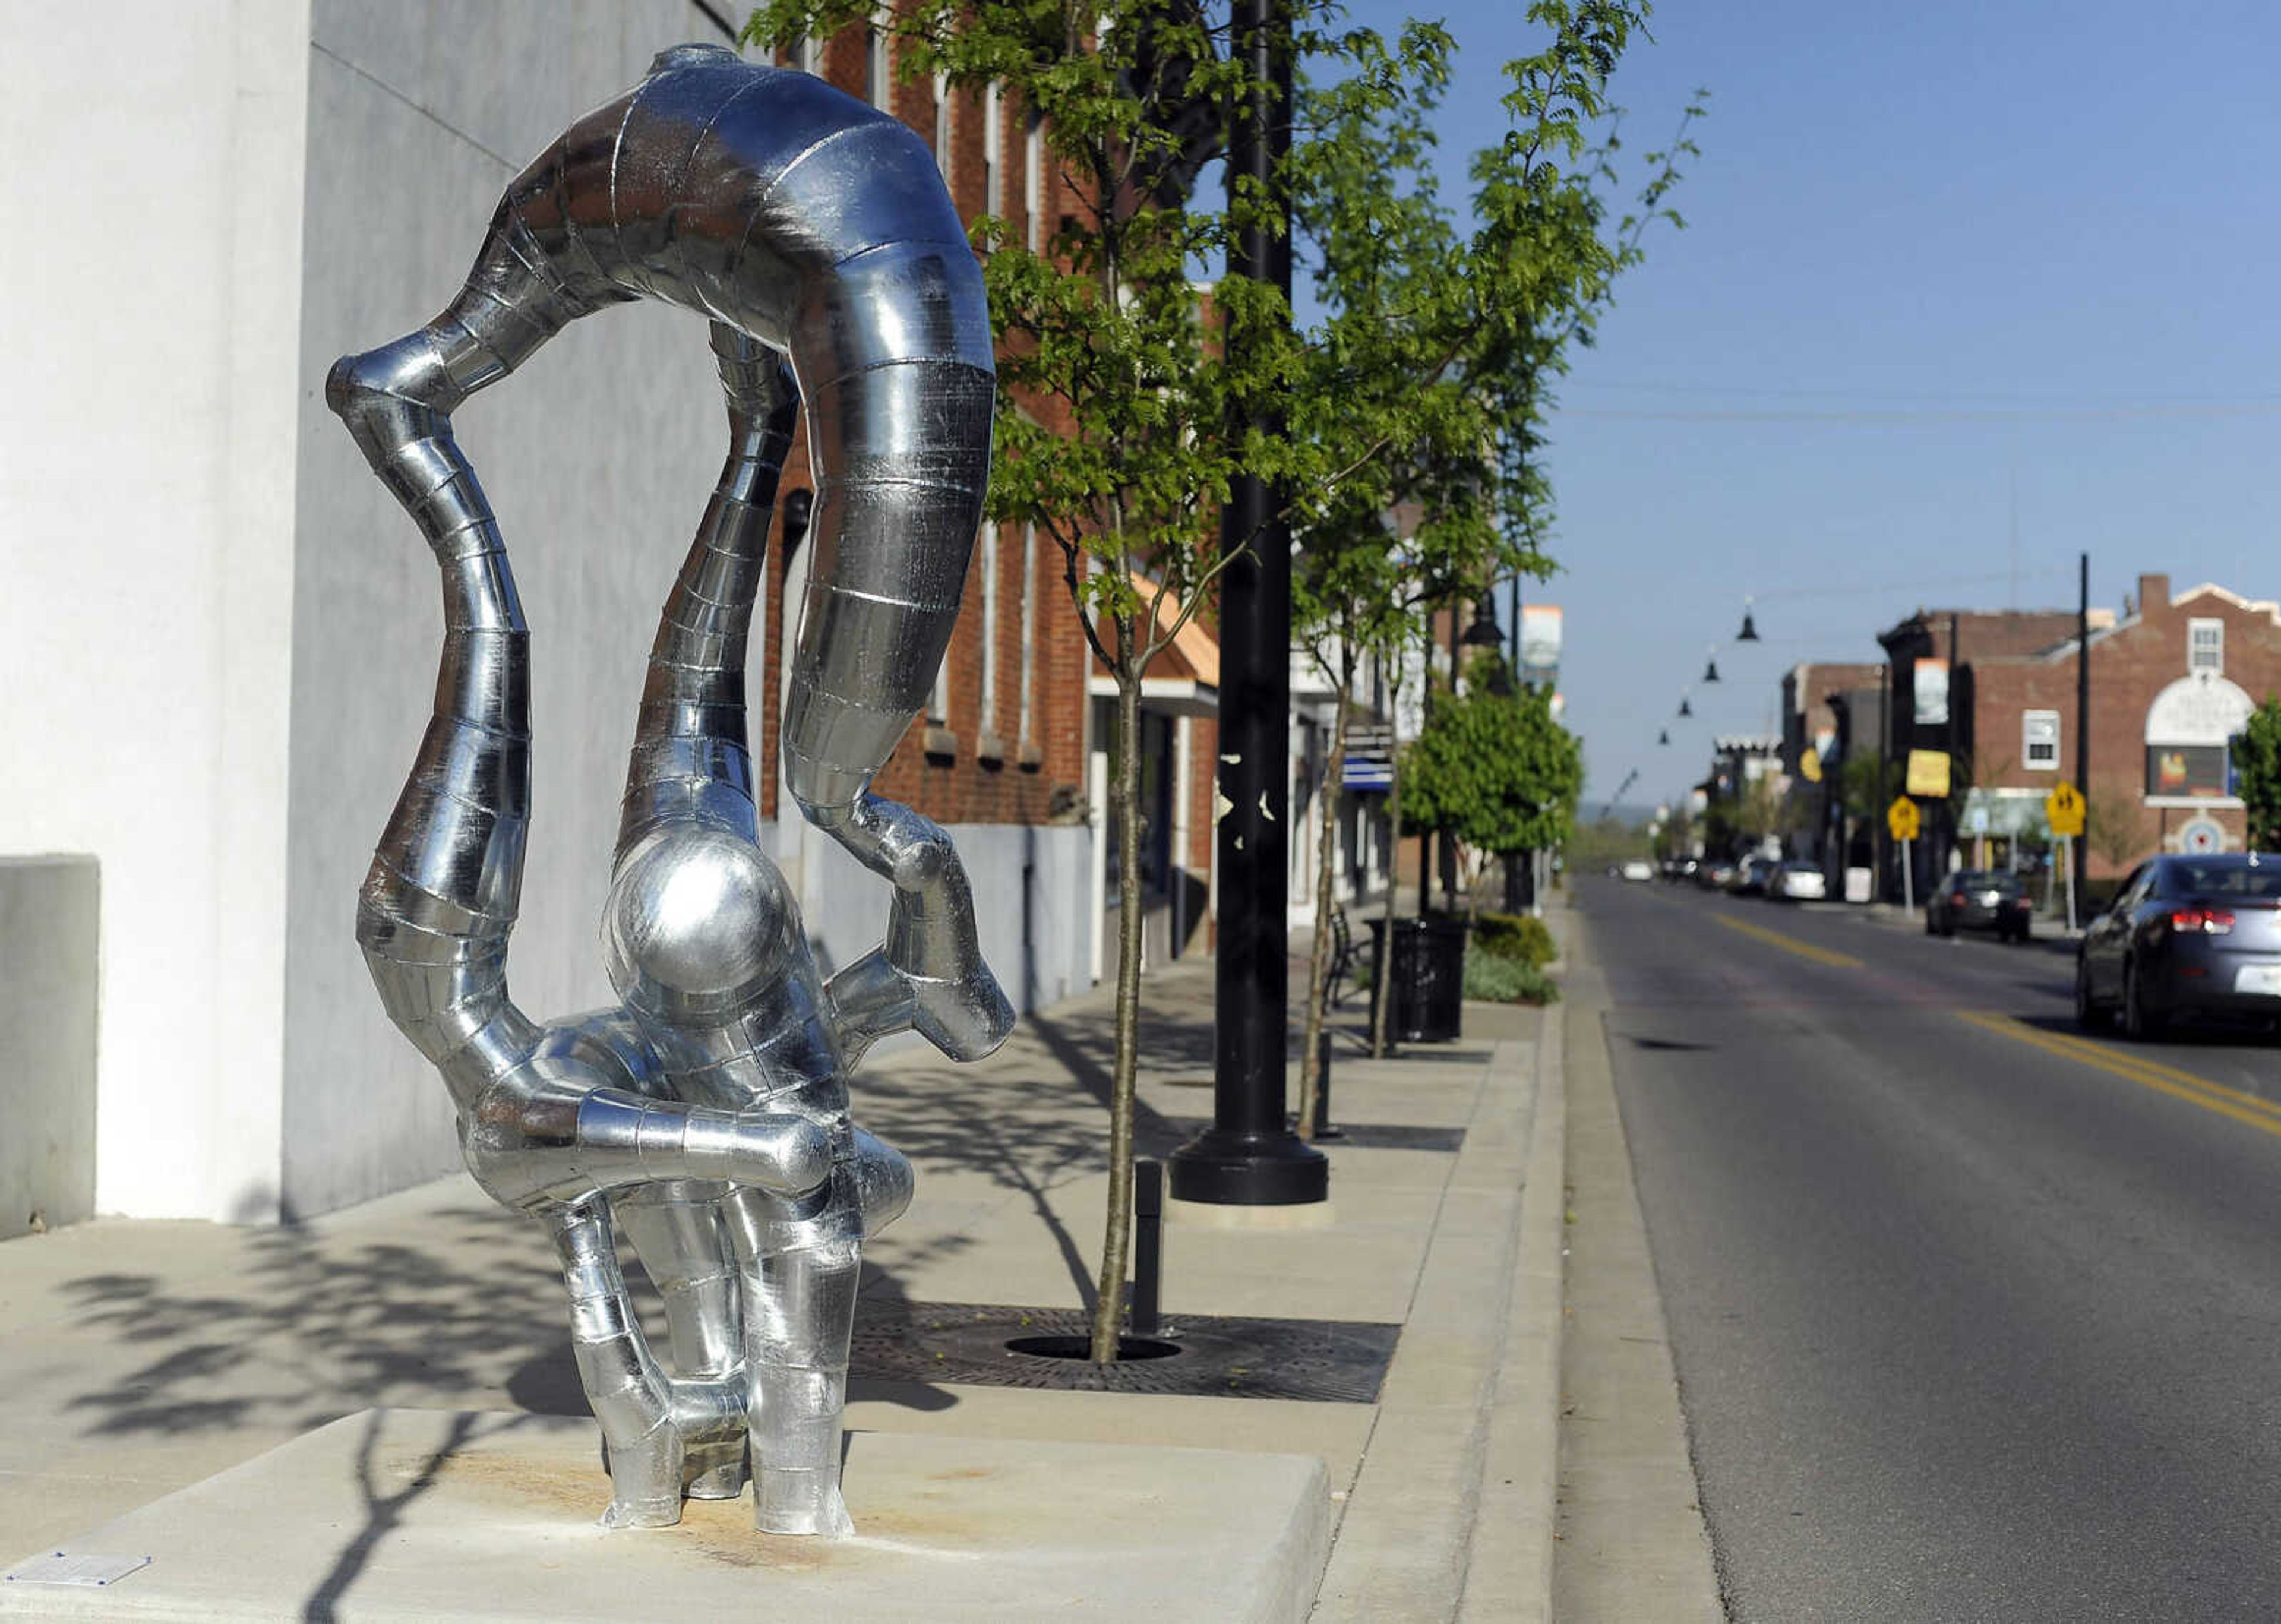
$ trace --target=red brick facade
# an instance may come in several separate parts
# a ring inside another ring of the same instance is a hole
[[[2240,804],[2225,791],[2222,739],[2241,707],[2281,691],[2281,609],[2208,584],[2173,597],[2166,575],[2142,575],[2130,613],[2094,619],[2090,639],[2090,795],[2095,821],[2088,844],[2092,875],[2111,877],[2146,855],[2217,829],[2228,848],[2239,849],[2245,834]],[[2062,778],[2078,781],[2076,623],[2072,611],[2035,615],[1956,617],[1962,662],[1952,688],[1961,727],[1957,743],[1971,760],[1976,782],[1993,790],[2047,790]],[[2056,721],[2056,758],[2045,765],[2029,761],[2028,716],[2042,715],[2036,752]],[[1947,655],[1947,616],[1919,616],[1936,657]],[[1906,673],[1896,670],[1897,716],[1911,715]]]

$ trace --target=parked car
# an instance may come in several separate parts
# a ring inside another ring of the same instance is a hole
[[[1724,890],[1729,887],[1736,875],[1736,865],[1728,860],[1713,858],[1705,860],[1697,869],[1695,877],[1697,885],[1705,889]]]
[[[1732,894],[1742,896],[1763,896],[1767,895],[1769,879],[1780,865],[1775,859],[1763,856],[1752,856],[1742,862],[1728,888]]]
[[[1623,862],[1621,868],[1621,878],[1627,881],[1636,881],[1643,882],[1651,880],[1655,876],[1654,867],[1647,859],[1635,858]]]
[[[2078,1024],[2096,1029],[2118,1014],[2125,1031],[2133,1038],[2153,1039],[2177,1017],[2217,1016],[2281,1020],[2281,853],[2154,857],[2134,870],[2108,909],[2091,920],[2078,947],[2075,1001]]]
[[[2032,901],[2017,875],[2003,871],[1963,870],[1949,876],[1928,898],[1925,909],[1925,932],[1952,937],[1959,929],[1991,929],[2003,940],[2028,941],[2031,934]]]
[[[1826,878],[1818,866],[1804,861],[1795,860],[1782,862],[1776,866],[1767,884],[1766,894],[1771,901],[1823,901],[1827,895]]]

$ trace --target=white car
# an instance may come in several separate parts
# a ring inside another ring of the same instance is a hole
[[[1648,881],[1653,879],[1655,871],[1653,865],[1647,860],[1635,858],[1623,862],[1620,873],[1621,878],[1626,881]]]
[[[1767,886],[1768,899],[1782,901],[1825,900],[1827,895],[1826,879],[1820,869],[1807,862],[1795,861],[1781,863],[1769,877]]]

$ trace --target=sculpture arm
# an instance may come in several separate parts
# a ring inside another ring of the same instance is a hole
[[[830,1176],[835,1148],[831,1129],[804,1117],[781,1112],[737,1111],[649,1099],[617,1088],[592,1087],[573,1071],[541,1061],[506,1079],[486,1092],[465,1129],[465,1151],[471,1172],[495,1199],[513,1207],[580,1202],[599,1192],[665,1180],[700,1179],[749,1185],[779,1195],[798,1196],[820,1187]]]
[[[857,1050],[880,1035],[909,1025],[954,1060],[976,1060],[997,1049],[1013,1028],[1013,1009],[980,953],[970,883],[947,832],[908,807],[867,793],[846,808],[802,807],[805,816],[895,887],[885,943],[833,978],[829,989],[844,1043],[854,1039]]]

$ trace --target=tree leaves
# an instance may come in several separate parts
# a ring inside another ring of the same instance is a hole
[[[1445,832],[1480,854],[1505,854],[1556,846],[1566,836],[1584,774],[1580,742],[1552,717],[1549,692],[1531,685],[1509,697],[1496,695],[1478,683],[1465,693],[1437,694],[1431,718],[1403,757],[1404,832]]]

